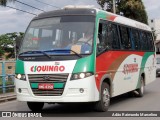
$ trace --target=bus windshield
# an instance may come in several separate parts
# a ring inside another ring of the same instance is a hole
[[[41,51],[45,52],[50,55],[61,54],[73,54],[73,50],[76,54],[90,54],[92,51],[93,42],[94,26],[94,17],[92,16],[63,16],[59,17],[45,18],[43,19],[33,20],[30,24],[26,32],[20,48],[20,52],[19,53],[25,55],[22,53],[33,53],[31,52],[26,52],[29,51]]]

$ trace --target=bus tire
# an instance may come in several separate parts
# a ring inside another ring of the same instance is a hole
[[[42,102],[27,102],[27,104],[30,110],[33,111],[39,111],[43,109],[44,103]]]
[[[145,85],[144,82],[144,78],[141,76],[140,88],[137,89],[135,93],[139,93],[134,95],[136,95],[136,97],[143,97],[144,96],[144,92],[145,88],[144,90]]]
[[[104,112],[108,110],[110,103],[110,92],[109,85],[107,83],[103,82],[102,84],[101,91],[100,96],[101,94],[100,99],[101,97],[100,101],[96,102],[95,105],[95,110],[100,112]]]

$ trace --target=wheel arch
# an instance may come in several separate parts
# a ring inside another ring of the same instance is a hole
[[[104,82],[108,84],[110,89],[110,96],[112,96],[112,93],[113,89],[111,76],[109,74],[105,74],[102,78],[101,80],[100,87],[100,94],[101,92],[102,83]],[[101,96],[99,95],[100,100],[101,98]]]
[[[143,73],[145,72],[141,73],[141,77],[143,77],[144,85],[146,85],[145,73]]]

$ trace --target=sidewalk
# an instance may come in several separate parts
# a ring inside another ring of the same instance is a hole
[[[17,99],[16,98],[16,94],[13,92],[8,93],[0,94],[0,103],[9,101]]]

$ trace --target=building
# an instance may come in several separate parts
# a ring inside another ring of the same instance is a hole
[[[154,32],[155,30],[156,40],[157,41],[159,41],[160,39],[160,19],[149,19],[148,24],[149,22],[149,25]]]
[[[159,53],[160,53],[160,19],[149,19],[148,24],[149,22],[149,25],[154,32],[155,32],[156,38],[155,44],[156,46],[156,52]]]

